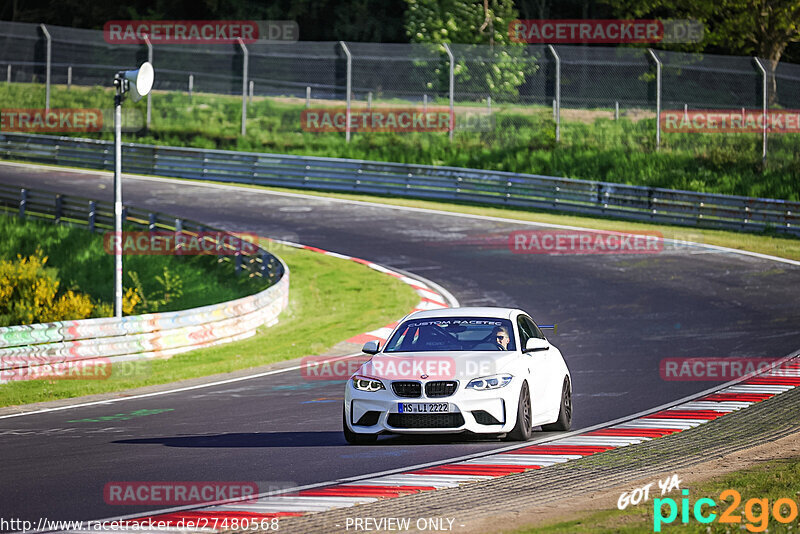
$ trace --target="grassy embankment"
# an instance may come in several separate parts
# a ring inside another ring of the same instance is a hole
[[[773,134],[771,138],[768,171],[761,173],[761,134],[685,133],[664,133],[661,150],[655,150],[655,120],[651,114],[634,113],[615,122],[608,110],[564,110],[561,143],[555,143],[553,117],[548,108],[534,106],[494,105],[496,127],[490,132],[457,132],[451,144],[446,133],[388,133],[354,134],[351,143],[344,143],[344,134],[303,132],[299,121],[304,102],[293,98],[255,98],[248,108],[247,136],[240,137],[241,98],[223,95],[196,94],[191,98],[183,92],[154,92],[152,129],[144,135],[125,133],[125,140],[153,144],[353,158],[423,164],[432,164],[530,173],[707,192],[798,200],[800,195],[800,134]],[[113,89],[54,86],[50,107],[91,107],[111,110]],[[44,87],[38,84],[0,84],[0,100],[19,108],[43,107]],[[139,110],[143,121],[145,105],[143,100],[137,104],[127,101],[124,107]],[[409,105],[404,102],[375,100],[374,105]],[[111,131],[94,135],[111,140]],[[319,101],[315,107],[342,103]],[[356,102],[355,107],[364,107],[366,103]]]
[[[234,371],[322,352],[336,343],[359,333],[382,326],[404,315],[418,302],[418,296],[406,284],[359,264],[308,251],[266,243],[261,243],[284,259],[291,271],[290,303],[276,326],[260,329],[256,335],[246,340],[193,351],[167,360],[153,360],[141,365],[121,367],[115,364],[108,380],[40,380],[0,385],[0,406],[13,405],[115,391]],[[29,222],[22,225],[16,220],[0,216],[1,232],[10,236],[0,243],[0,257],[14,257],[17,252],[25,253],[38,247],[49,257],[48,265],[58,268],[62,283],[102,299],[109,295],[113,276],[112,257],[103,251],[100,236],[91,234],[83,229]],[[214,257],[126,256],[126,270],[138,270],[142,281],[149,280],[165,265],[184,280],[184,295],[173,307],[183,308],[227,300],[259,290],[246,277],[234,278],[230,264],[217,265]]]

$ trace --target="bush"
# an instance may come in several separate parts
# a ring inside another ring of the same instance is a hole
[[[89,296],[69,290],[59,293],[60,283],[56,269],[45,267],[48,258],[38,251],[29,257],[17,256],[17,261],[0,260],[0,322],[1,326],[39,323],[86,318],[91,316],[95,308]]]

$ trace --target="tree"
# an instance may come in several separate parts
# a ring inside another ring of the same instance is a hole
[[[496,98],[517,98],[518,87],[524,83],[526,75],[535,71],[536,65],[526,53],[524,45],[511,42],[508,30],[510,22],[518,17],[512,0],[407,0],[408,6],[406,13],[406,32],[412,42],[436,44],[473,45],[457,47],[455,53],[458,57],[453,71],[463,93],[488,94]],[[445,79],[448,73],[443,67],[439,72],[441,78]],[[445,48],[439,45],[442,54]]]
[[[789,43],[800,42],[800,3],[796,0],[602,0],[613,8],[619,18],[645,18],[653,16],[667,15],[671,18],[692,18],[706,25],[706,40],[701,47],[706,51],[717,48],[727,53],[754,55],[767,60],[771,84],[770,101],[775,104],[776,92],[775,70]]]

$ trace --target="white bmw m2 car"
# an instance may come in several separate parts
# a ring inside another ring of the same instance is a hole
[[[384,347],[376,341],[368,341],[362,349],[373,356],[347,381],[343,413],[343,432],[348,443],[361,444],[374,442],[380,434],[435,434],[467,432],[503,436],[510,440],[528,440],[534,427],[540,426],[545,430],[569,430],[572,418],[571,375],[559,350],[547,340],[531,317],[519,309],[483,307],[465,307],[414,312],[404,318],[393,331]]]

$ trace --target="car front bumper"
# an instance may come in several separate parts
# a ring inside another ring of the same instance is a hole
[[[469,432],[480,434],[500,434],[510,432],[515,426],[519,392],[519,385],[513,382],[505,387],[487,391],[466,390],[461,383],[454,394],[446,397],[428,397],[424,395],[412,398],[397,396],[392,390],[390,381],[383,381],[387,389],[374,392],[367,392],[356,389],[349,379],[346,387],[344,408],[346,421],[350,429],[355,433],[438,434]],[[400,406],[404,403],[448,403],[448,413],[402,413]]]

